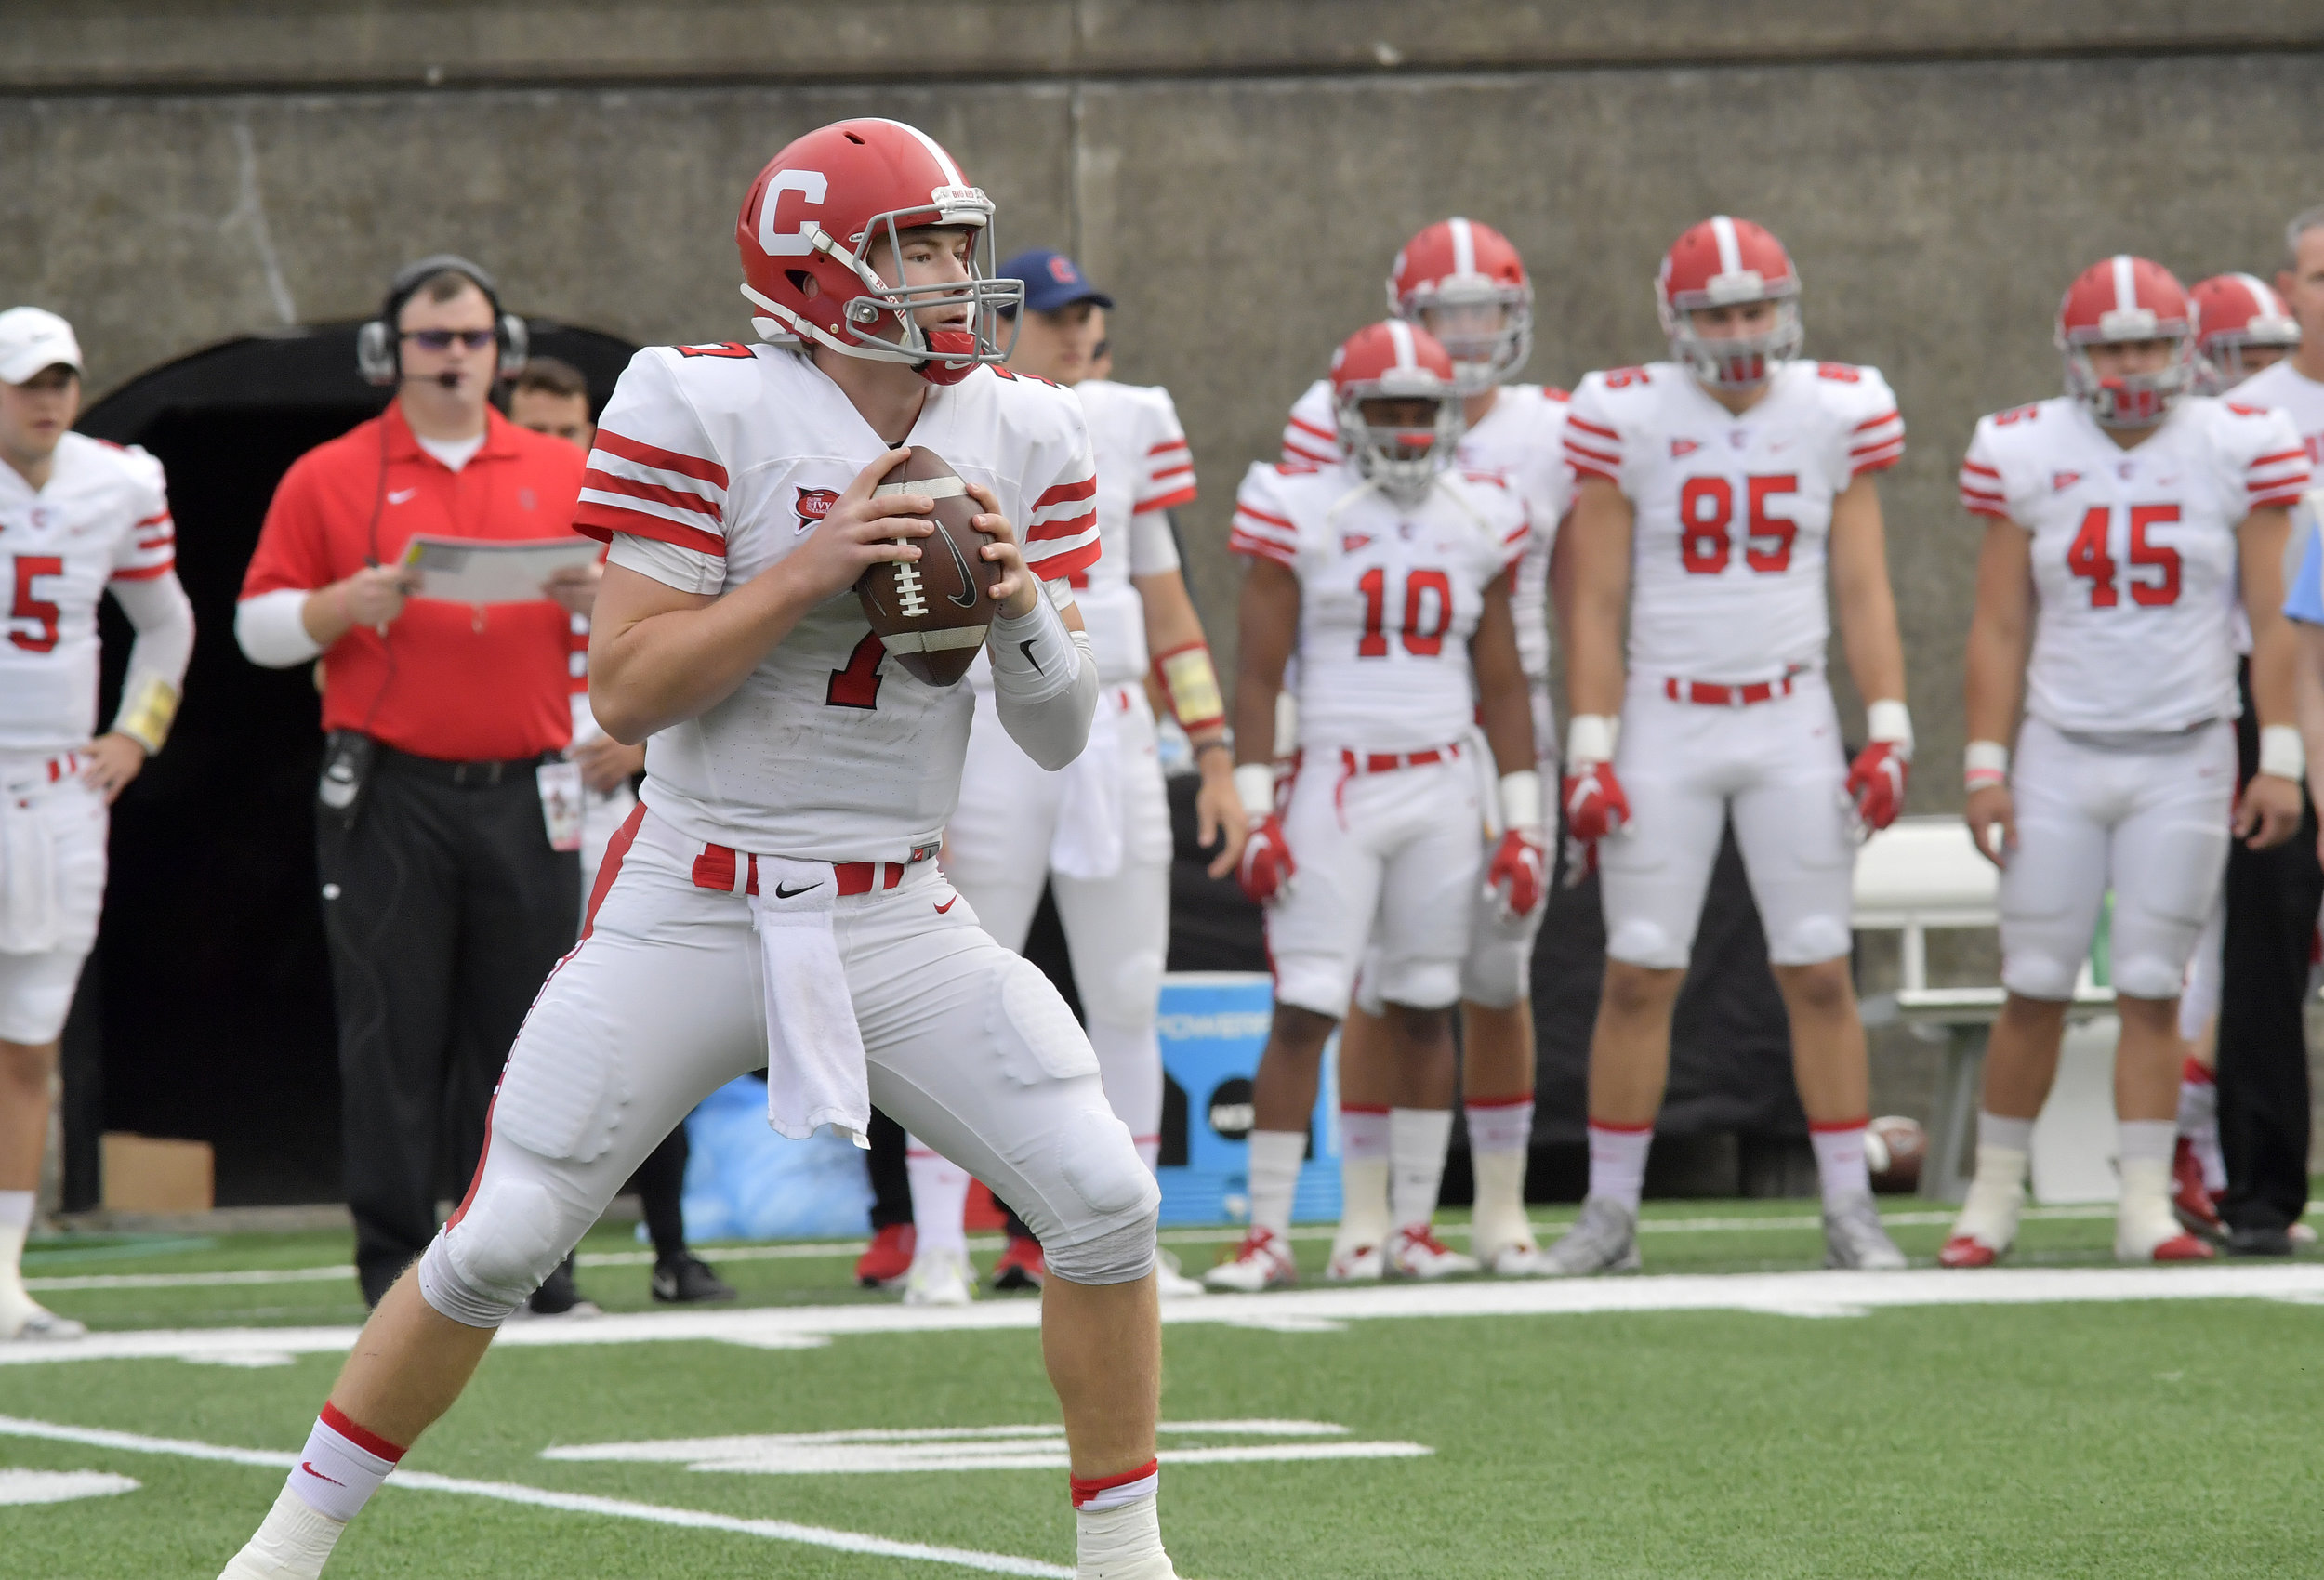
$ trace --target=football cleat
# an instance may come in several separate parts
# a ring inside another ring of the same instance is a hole
[[[2201,1165],[2190,1139],[2183,1135],[2176,1139],[2172,1168],[2172,1206],[2174,1218],[2185,1231],[2214,1242],[2225,1237],[2225,1230],[2212,1194],[2205,1186]]]
[[[1167,1300],[1198,1297],[1208,1293],[1201,1282],[1184,1274],[1178,1257],[1169,1251],[1160,1251],[1157,1256],[1155,1273],[1159,1298]]]
[[[1028,1235],[1010,1235],[1004,1251],[995,1265],[992,1281],[995,1290],[1039,1289],[1046,1276],[1045,1257],[1038,1242]]]
[[[71,1341],[86,1337],[87,1333],[86,1325],[77,1321],[58,1315],[38,1305],[28,1302],[13,1331],[0,1337],[0,1341],[36,1343]]]
[[[2023,1200],[2023,1186],[2014,1177],[2005,1185],[1997,1178],[1973,1179],[1961,1210],[1936,1259],[1942,1268],[1973,1269],[1991,1266],[2009,1249],[2014,1241]]]
[[[1383,1278],[1386,1268],[1386,1257],[1382,1244],[1379,1241],[1367,1239],[1344,1245],[1335,1244],[1325,1272],[1327,1283],[1376,1283]]]
[[[2317,1241],[2317,1230],[2303,1220],[2291,1224],[2286,1231],[2288,1239],[2295,1245],[2315,1244]]]
[[[855,1263],[855,1275],[860,1286],[867,1288],[889,1288],[906,1277],[912,1265],[916,1245],[916,1230],[910,1223],[890,1224],[876,1231],[871,1243]]]
[[[1823,1224],[1827,1240],[1826,1268],[1858,1271],[1896,1271],[1908,1266],[1907,1258],[1886,1233],[1872,1197],[1866,1193],[1852,1195],[1823,1212]]]
[[[1229,1258],[1208,1270],[1201,1282],[1210,1290],[1234,1293],[1254,1293],[1291,1284],[1297,1281],[1297,1271],[1289,1245],[1283,1238],[1266,1228],[1252,1227]]]
[[[687,1252],[656,1263],[650,1276],[650,1295],[654,1301],[662,1303],[695,1303],[730,1301],[736,1298],[736,1292],[717,1276],[706,1262]]]
[[[533,1317],[588,1317],[601,1314],[601,1309],[580,1294],[574,1280],[573,1257],[569,1255],[548,1276],[520,1311]]]
[[[976,1274],[965,1250],[939,1249],[916,1256],[905,1280],[904,1305],[912,1306],[960,1307],[971,1303]]]
[[[1540,1247],[1530,1237],[1505,1240],[1489,1247],[1472,1243],[1476,1258],[1484,1271],[1499,1277],[1535,1277],[1543,1274]]]
[[[1636,1213],[1616,1198],[1591,1197],[1585,1200],[1574,1227],[1538,1257],[1538,1272],[1550,1276],[1588,1276],[1605,1272],[1636,1271],[1642,1264],[1636,1243]]]
[[[1992,1266],[2007,1247],[1996,1248],[1969,1234],[1956,1234],[1948,1238],[1940,1249],[1937,1259],[1940,1266],[1950,1269],[1975,1269]]]
[[[1404,1277],[1426,1281],[1472,1274],[1481,1270],[1475,1257],[1451,1250],[1436,1238],[1430,1225],[1400,1227],[1392,1240],[1388,1257],[1394,1271]]]

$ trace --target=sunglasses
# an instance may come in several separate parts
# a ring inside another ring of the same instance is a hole
[[[495,329],[484,329],[463,331],[438,329],[403,332],[402,337],[415,341],[423,349],[432,351],[445,351],[456,341],[471,350],[480,351],[493,345],[498,336]]]

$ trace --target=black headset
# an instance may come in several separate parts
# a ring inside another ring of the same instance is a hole
[[[485,296],[494,311],[498,349],[497,376],[507,380],[521,372],[528,353],[529,336],[524,319],[502,310],[495,279],[487,270],[457,255],[438,254],[407,264],[394,275],[377,318],[360,326],[355,349],[360,374],[370,385],[393,386],[401,379],[401,337],[396,323],[402,309],[423,283],[438,274],[452,271],[470,280]]]

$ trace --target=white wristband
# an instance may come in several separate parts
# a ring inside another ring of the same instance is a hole
[[[2298,783],[2304,780],[2306,768],[2304,740],[2297,727],[2289,725],[2264,726],[2259,732],[2258,772],[2287,779]]]
[[[1909,763],[1913,755],[1914,734],[1908,709],[1903,700],[1884,699],[1869,703],[1868,709],[1868,736],[1872,743],[1886,743],[1894,747],[1895,756]]]
[[[1501,775],[1499,782],[1499,796],[1502,825],[1506,828],[1538,836],[1544,825],[1542,812],[1542,792],[1539,772],[1532,770],[1523,770]]]
[[[1971,790],[2007,782],[2010,758],[2009,747],[2001,744],[1988,741],[1973,741],[1967,744],[1964,754],[1964,784]]]
[[[1576,715],[1570,721],[1565,753],[1568,765],[1579,767],[1610,762],[1614,757],[1620,721],[1613,717],[1594,715]]]
[[[1233,779],[1237,795],[1247,815],[1254,820],[1265,817],[1274,811],[1275,775],[1272,766],[1265,764],[1240,764],[1234,769]]]

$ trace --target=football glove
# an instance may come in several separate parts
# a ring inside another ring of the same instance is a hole
[[[1854,761],[1845,783],[1845,790],[1864,827],[1874,832],[1885,828],[1900,814],[1904,804],[1909,759],[1895,742],[1875,741],[1864,748]]]
[[[1631,816],[1627,799],[1609,762],[1580,763],[1561,781],[1566,830],[1574,839],[1587,845],[1622,832]]]
[[[1237,869],[1238,884],[1248,899],[1262,905],[1288,893],[1298,869],[1277,815],[1271,811],[1252,823]]]
[[[1512,828],[1504,832],[1490,860],[1486,876],[1486,893],[1497,896],[1502,918],[1507,922],[1530,915],[1541,902],[1546,885],[1546,860],[1538,830]]]

